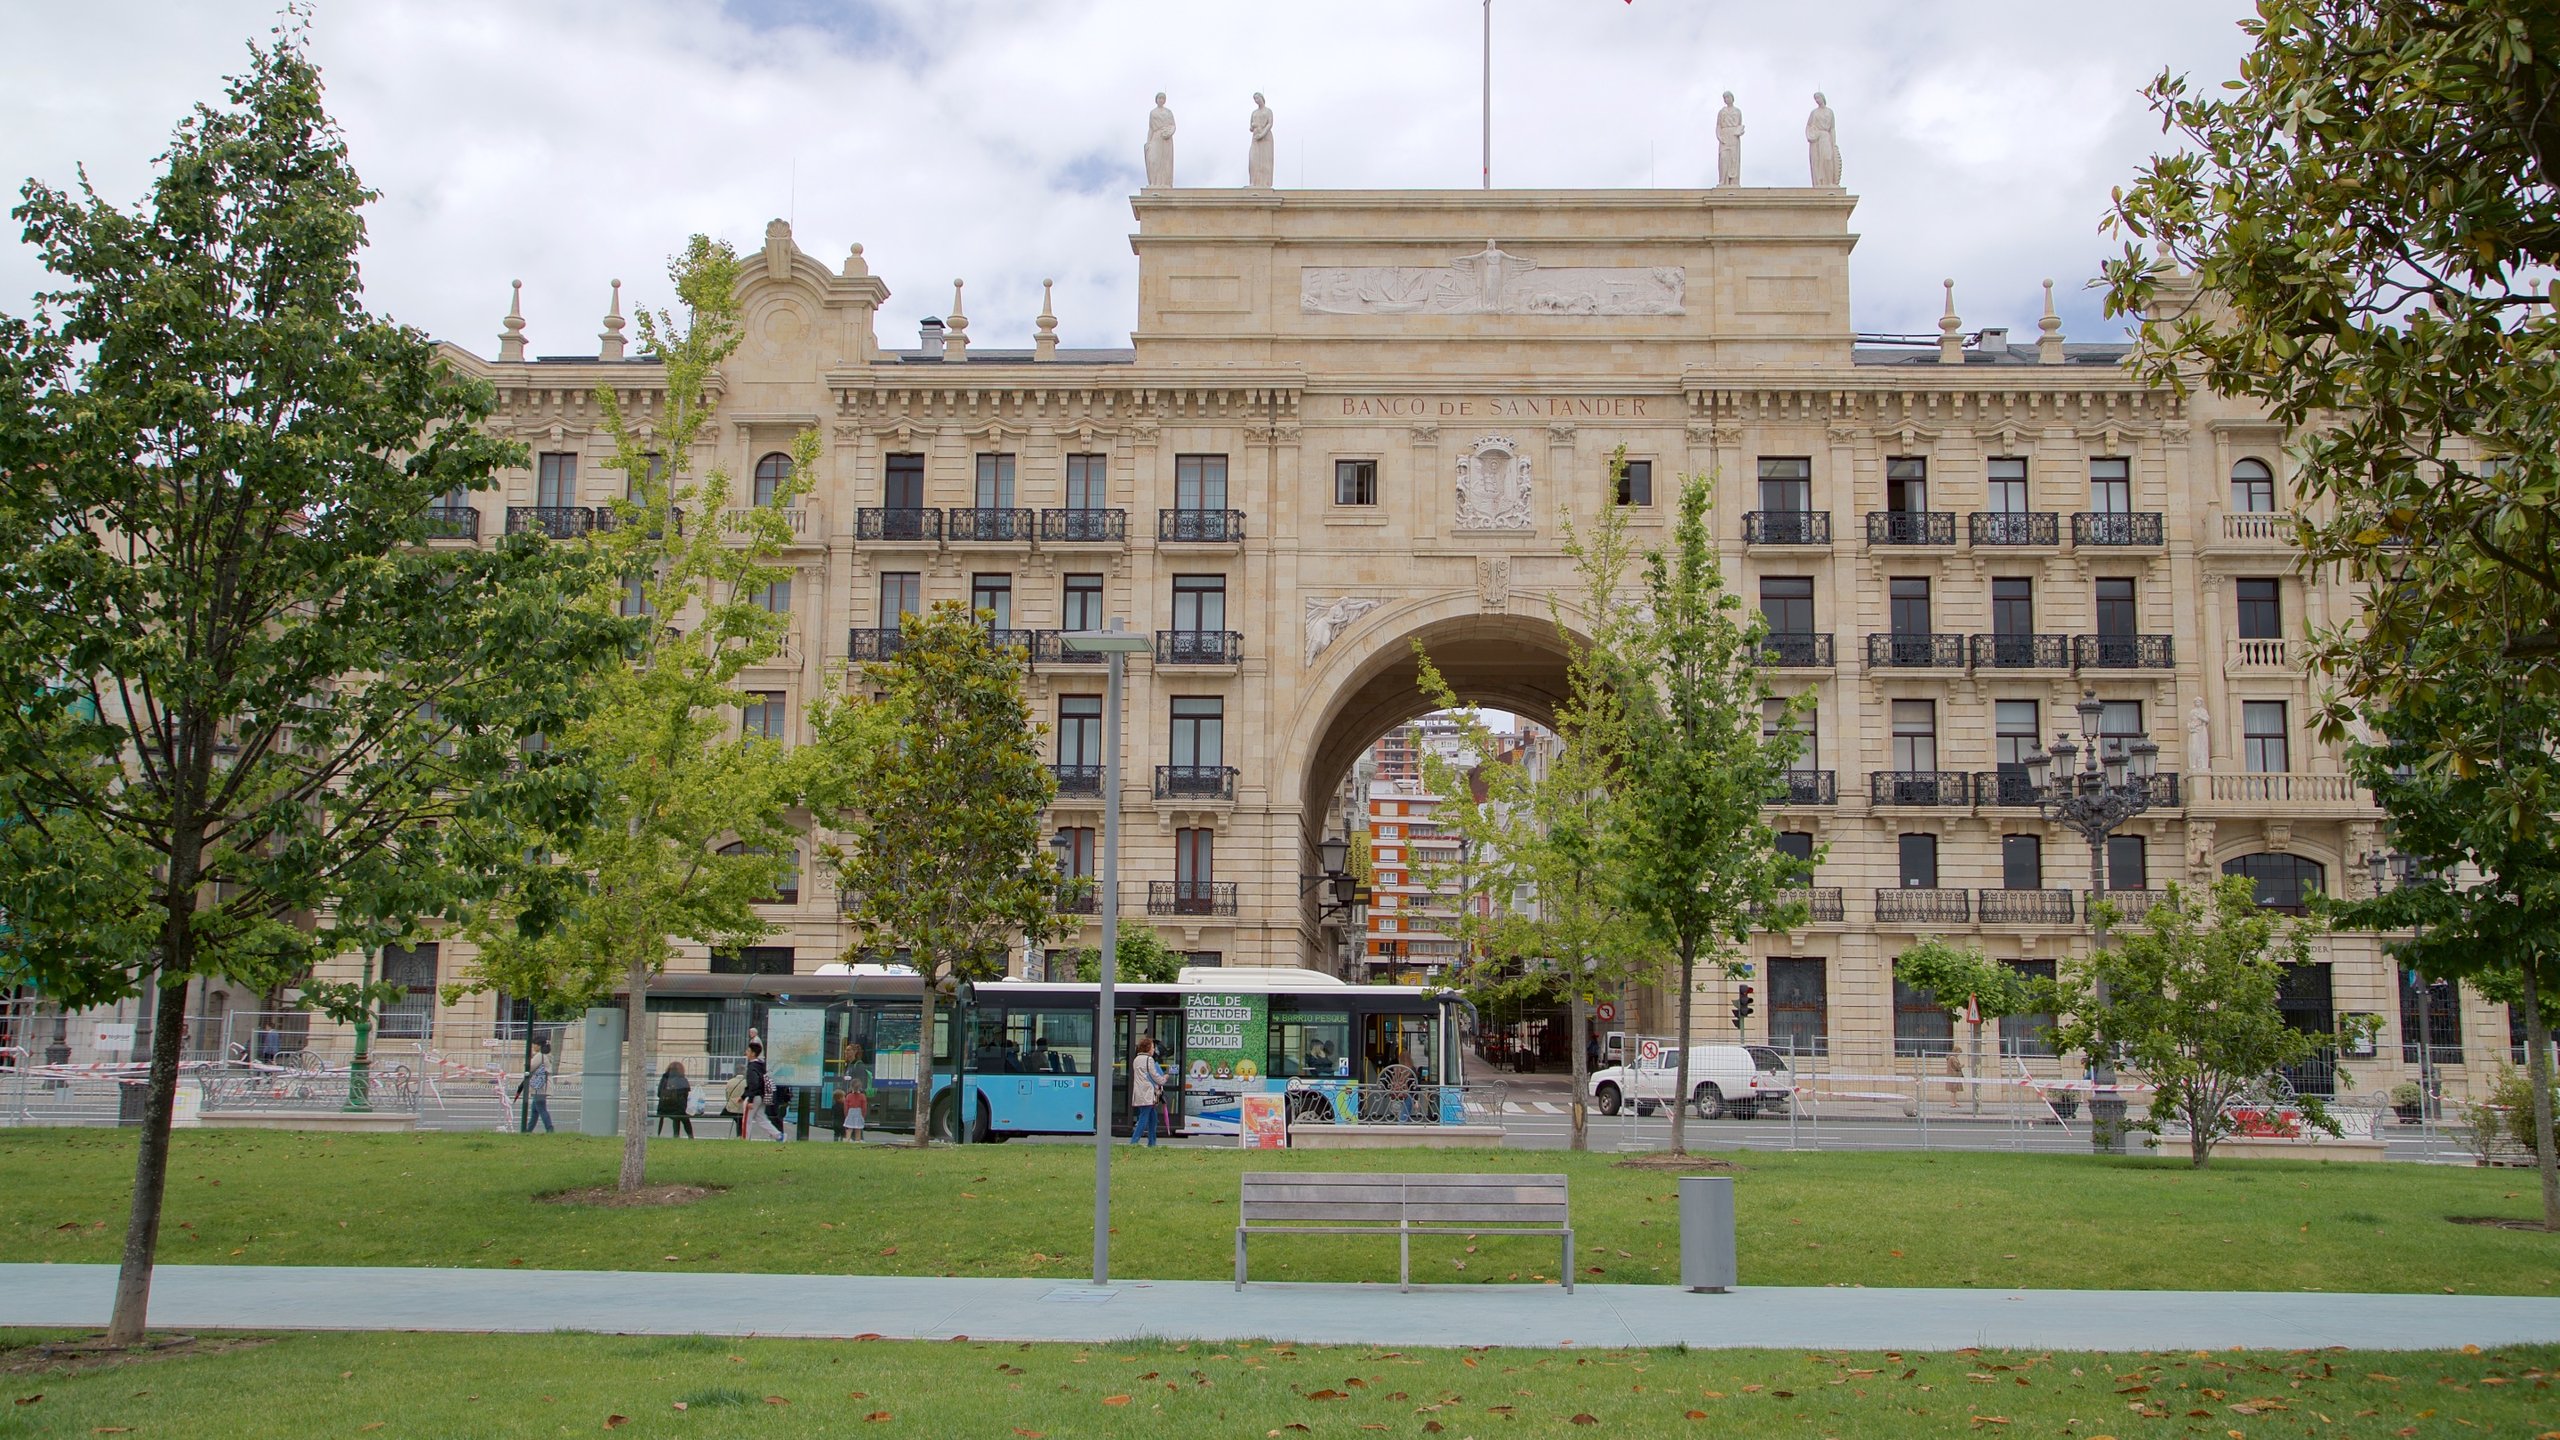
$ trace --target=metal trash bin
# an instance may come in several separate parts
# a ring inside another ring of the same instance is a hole
[[[1738,1284],[1733,1181],[1730,1177],[1684,1176],[1678,1179],[1678,1200],[1682,1286],[1691,1291],[1724,1293]]]

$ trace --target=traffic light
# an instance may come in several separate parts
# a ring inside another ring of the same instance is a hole
[[[1737,1030],[1742,1029],[1746,1020],[1753,1014],[1755,1009],[1753,987],[1748,984],[1743,984],[1739,988],[1732,1007],[1733,1020]]]

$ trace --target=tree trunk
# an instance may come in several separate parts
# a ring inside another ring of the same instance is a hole
[[[1589,1001],[1581,991],[1575,990],[1569,999],[1571,1031],[1569,1047],[1572,1084],[1570,1107],[1571,1126],[1569,1148],[1574,1151],[1586,1151],[1588,1147],[1588,1065],[1586,1041],[1589,1018]]]
[[[1670,1149],[1673,1154],[1685,1154],[1685,1126],[1689,1101],[1689,1082],[1691,1058],[1691,1003],[1695,958],[1694,945],[1684,942],[1680,948],[1678,988],[1675,1001],[1677,1038],[1679,1046],[1672,1099]]]
[[[913,1142],[920,1147],[929,1147],[934,1073],[934,1049],[935,990],[932,978],[920,965],[921,984],[917,1074],[913,1123]]]
[[[107,1338],[111,1345],[134,1345],[143,1342],[168,1168],[175,1085],[178,1077],[186,1009],[185,964],[168,965],[166,951],[160,975],[177,974],[180,983],[161,986],[157,996],[143,1120],[126,1236]]]
[[[2537,975],[2539,955],[2528,955],[2522,970],[2522,1002],[2525,1010],[2528,1051],[2527,1075],[2532,1094],[2531,1115],[2534,1142],[2539,1172],[2544,1225],[2547,1230],[2560,1231],[2560,1155],[2555,1155],[2551,1057],[2551,1032],[2541,1007]]]
[[[645,960],[633,959],[626,969],[626,1030],[623,1060],[624,1082],[620,1108],[624,1133],[621,1163],[616,1187],[626,1193],[638,1191],[644,1183],[648,1130],[648,1055],[646,1049],[646,998],[649,967]]]
[[[1973,1019],[1969,1026],[1969,1040],[1968,1075],[1972,1114],[1978,1119],[1981,1112],[1981,1055],[1982,1021]]]
[[[2209,1132],[2206,1117],[2200,1108],[2190,1107],[2189,1115],[2191,1167],[2200,1170],[2208,1167],[2213,1137]],[[2218,1106],[2213,1118],[2219,1120]]]

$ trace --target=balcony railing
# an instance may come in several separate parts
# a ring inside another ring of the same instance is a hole
[[[1199,915],[1232,916],[1238,914],[1238,883],[1210,881],[1150,881],[1147,912],[1151,915]]]
[[[1155,631],[1155,662],[1160,665],[1234,665],[1241,662],[1241,632],[1217,630],[1176,630]]]
[[[1866,515],[1868,544],[1879,546],[1916,546],[1953,545],[1955,541],[1955,512],[1929,511],[1877,511]]]
[[[479,535],[480,513],[475,507],[466,506],[430,506],[425,512],[427,539],[476,541]]]
[[[2181,776],[2174,772],[2162,772],[2154,775],[2149,783],[2151,805],[2156,808],[2178,808],[2182,803]]]
[[[1890,771],[1870,773],[1870,803],[1879,806],[1968,806],[1971,802],[1972,787],[1970,774],[1958,771]]]
[[[2292,673],[2301,669],[2308,646],[2305,641],[2284,638],[2260,639],[2233,639],[2228,644],[2226,667],[2227,672]]]
[[[2047,669],[2062,670],[2071,668],[2071,637],[2065,634],[2033,633],[2029,634],[1976,634],[1970,638],[1971,662],[1976,669]]]
[[[997,648],[1023,651],[1026,661],[1031,656],[1035,641],[1035,632],[1029,629],[997,627],[989,626],[986,631],[991,644]]]
[[[2084,634],[2073,636],[2073,658],[2075,666],[2082,669],[2174,669],[2173,637],[2167,634],[2099,635]]]
[[[1837,802],[1836,771],[1825,769],[1791,769],[1781,773],[1777,790],[1768,804],[1796,806],[1832,805]]]
[[[2296,517],[2289,512],[2268,511],[2264,512],[2225,512],[2220,517],[2220,538],[2227,543],[2255,546],[2290,547],[2296,537]]]
[[[1762,647],[1764,656],[1772,666],[1788,669],[1831,668],[1834,664],[1834,636],[1829,633],[1773,633],[1763,636]]]
[[[528,507],[510,506],[506,513],[506,534],[541,533],[556,539],[576,538],[598,528],[598,512],[595,508],[578,506],[540,506]],[[610,510],[604,512],[609,523]]]
[[[665,513],[665,521],[653,524],[647,533],[649,539],[661,538],[670,528],[678,535],[683,534],[683,516],[680,510],[670,507]],[[595,506],[592,529],[601,532],[613,530],[620,524],[616,507],[612,506]],[[646,518],[648,512],[635,510],[635,515]]]
[[[856,510],[856,538],[860,540],[883,541],[940,541],[944,532],[944,511],[935,508],[885,507],[863,507]]]
[[[1062,797],[1101,797],[1104,785],[1104,767],[1097,764],[1075,764],[1057,763],[1050,767],[1056,782],[1057,793]]]
[[[1826,511],[1747,511],[1743,518],[1743,538],[1747,544],[1768,545],[1828,545],[1832,543],[1831,514]]]
[[[1160,542],[1207,544],[1231,544],[1243,542],[1245,513],[1235,510],[1204,510],[1169,508],[1160,510],[1157,537]]]
[[[2091,907],[2101,900],[2113,903],[2119,910],[2118,923],[2129,924],[2140,922],[2151,906],[2165,900],[2166,891],[2147,889],[2111,889],[2102,892],[2085,890],[2080,893],[2085,914],[2091,913]]]
[[[2076,546],[2110,547],[2158,546],[2164,543],[2164,517],[2158,512],[2119,513],[2100,513],[2080,512],[2073,515],[2073,541]]]
[[[757,507],[729,507],[722,512],[721,521],[724,534],[744,538],[752,532],[755,516],[761,513],[778,513],[783,519],[793,542],[809,539],[811,511],[800,507],[776,508],[769,506]]]
[[[1233,801],[1240,771],[1232,766],[1159,765],[1154,768],[1154,797],[1158,799],[1205,799]]]
[[[1885,923],[1964,924],[1970,919],[1970,894],[1967,890],[1911,887],[1878,888],[1875,893],[1876,919]]]
[[[1040,538],[1047,542],[1121,542],[1126,540],[1127,512],[1122,509],[1052,509],[1040,511]]]
[[[1968,521],[1970,542],[1976,547],[2047,547],[2059,545],[2059,521],[2056,512],[1972,512]]]
[[[1054,904],[1055,913],[1062,915],[1096,915],[1100,911],[1098,882],[1092,877],[1071,877],[1059,887]]]
[[[2022,766],[2010,769],[1973,773],[1973,800],[1976,805],[1987,806],[2032,807],[2040,803]]]
[[[2365,794],[2350,775],[2300,772],[2220,772],[2188,778],[2188,802],[2297,804],[2314,803],[2336,804],[2365,802]]]
[[[1977,891],[1977,914],[1984,923],[2010,922],[2070,924],[2074,914],[2073,895],[2069,889],[1985,889]]]
[[[1800,903],[1807,907],[1809,921],[1817,923],[1840,923],[1846,918],[1843,891],[1838,887],[1816,887],[1778,891],[1772,898],[1777,906]]]
[[[897,628],[857,628],[849,631],[848,658],[854,661],[875,661],[886,660],[900,653],[903,645],[903,631]]]
[[[1966,635],[1950,633],[1872,633],[1867,636],[1867,664],[1870,669],[1899,668],[1927,668],[1964,669],[1966,661]]]
[[[1062,631],[1045,629],[1032,632],[1031,655],[1034,664],[1105,664],[1108,658],[1107,652],[1071,649],[1064,644]]]
[[[955,508],[946,511],[945,537],[952,542],[1029,542],[1037,530],[1036,512],[1026,508]]]

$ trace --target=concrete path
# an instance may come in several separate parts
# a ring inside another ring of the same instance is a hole
[[[2560,1342],[2560,1299],[2369,1294],[1744,1288],[1728,1295],[1691,1294],[1669,1286],[1583,1285],[1571,1296],[1551,1284],[1417,1287],[1256,1283],[1240,1294],[1223,1282],[1122,1282],[1104,1290],[1037,1280],[557,1271],[169,1265],[157,1270],[150,1320],[161,1328],[631,1333],[1105,1342],[1143,1338],[1280,1340],[1305,1344],[1525,1346],[1938,1350],[1972,1347],[2130,1350],[2327,1347],[2406,1349]],[[113,1266],[0,1264],[0,1326],[102,1327],[111,1309]]]

